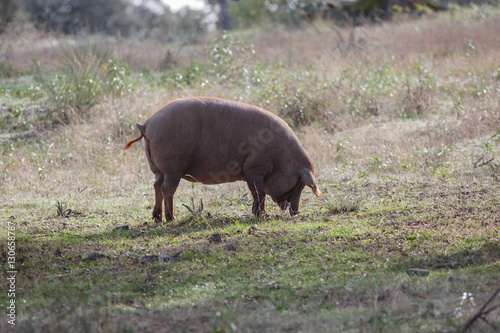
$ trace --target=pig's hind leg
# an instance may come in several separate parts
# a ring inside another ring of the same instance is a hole
[[[152,215],[153,220],[157,223],[161,223],[162,219],[162,210],[163,200],[164,198],[162,190],[162,186],[164,182],[164,177],[163,173],[159,172],[155,173],[156,179],[154,183],[155,195],[155,204]]]
[[[166,221],[174,220],[173,197],[181,179],[181,174],[172,174],[164,174],[164,180],[161,188],[164,200],[165,210],[165,215]]]

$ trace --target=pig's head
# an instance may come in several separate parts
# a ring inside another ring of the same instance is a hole
[[[272,197],[275,203],[277,203],[281,210],[285,211],[288,207],[292,216],[299,213],[300,203],[300,197],[303,190],[305,186],[310,187],[315,195],[318,197],[322,194],[319,190],[315,179],[312,173],[309,169],[302,169],[299,173],[299,177],[295,184],[291,189],[282,194]]]

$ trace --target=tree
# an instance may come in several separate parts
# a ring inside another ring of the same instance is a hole
[[[230,13],[230,9],[231,3],[237,2],[240,0],[207,0],[207,2],[212,8],[216,8],[219,12],[218,16],[218,20],[219,24],[223,31],[224,30],[231,30],[233,27]]]
[[[228,0],[219,0],[220,10],[220,17],[221,25],[223,30],[231,30],[232,26],[231,24],[231,20],[228,12],[229,8]]]
[[[98,0],[25,0],[25,10],[36,27],[40,29],[61,31],[65,33],[74,33],[82,29],[89,29],[92,31],[102,31],[108,33],[120,32],[125,35],[130,32],[131,20],[131,16],[127,14],[127,8],[132,5],[126,0],[108,0],[104,1]]]

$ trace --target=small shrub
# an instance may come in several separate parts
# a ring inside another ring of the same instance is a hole
[[[52,109],[60,114],[60,116],[65,123],[71,118],[71,113],[81,116],[89,109],[97,103],[97,101],[102,94],[102,87],[96,84],[97,82],[94,76],[75,77],[58,71],[49,82],[45,84],[45,91],[48,97]]]
[[[403,117],[413,119],[422,116],[429,109],[430,103],[430,97],[429,93],[421,84],[416,87],[412,87],[407,81],[406,86],[406,90],[403,96],[402,105],[402,113]]]
[[[171,70],[175,68],[176,67],[178,63],[173,54],[171,50],[167,50],[166,54],[165,55],[160,61],[158,65],[158,68],[163,71],[167,70]]]
[[[55,118],[65,123],[88,116],[92,107],[98,104],[104,94],[111,94],[120,96],[127,92],[132,91],[135,86],[135,82],[131,76],[128,64],[112,59],[105,61],[103,57],[96,53],[91,52],[84,55],[76,53],[68,57],[64,69],[59,71],[52,75],[44,75],[39,71],[37,74],[37,80],[42,90],[45,94],[47,98],[47,106]],[[33,98],[39,98],[39,96],[34,95]]]
[[[253,44],[246,44],[243,40],[239,39],[235,41],[229,32],[224,32],[221,38],[219,38],[207,45],[208,59],[210,66],[208,69],[210,73],[216,76],[222,83],[226,82],[232,84],[236,82],[240,79],[249,80],[249,62],[251,55],[255,53]]]
[[[48,79],[44,76],[39,74],[38,80],[41,84],[44,91],[48,99],[47,103],[50,110],[55,113],[55,116],[66,123],[76,116],[80,118],[86,114],[91,107],[97,104],[103,93],[103,86],[100,77],[102,69],[102,61],[93,54],[89,54],[82,58],[75,56],[69,58],[64,70],[60,71],[56,73]]]
[[[193,61],[186,68],[183,76],[180,77],[180,79],[189,85],[192,84],[196,84],[202,81],[205,76],[207,72],[207,70],[206,65],[201,64],[197,62]]]
[[[104,83],[106,91],[109,93],[122,96],[126,92],[130,92],[134,89],[135,85],[135,80],[132,78],[128,64],[124,62],[121,62],[115,59],[109,59],[107,64],[103,66],[105,72]]]
[[[299,88],[294,89],[287,89],[284,95],[284,100],[281,105],[280,114],[283,118],[291,121],[296,126],[309,125],[317,120],[319,111],[319,102],[317,98],[314,94],[307,94]]]

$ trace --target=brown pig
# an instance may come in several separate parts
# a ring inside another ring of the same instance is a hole
[[[269,194],[282,210],[289,208],[291,216],[299,212],[300,196],[304,187],[309,186],[318,198],[321,193],[315,180],[313,163],[293,132],[285,122],[272,113],[261,108],[240,102],[208,97],[198,97],[177,100],[170,103],[149,117],[143,125],[137,122],[136,126],[141,133],[140,137],[133,139],[126,143],[124,150],[144,137],[146,154],[150,167],[157,179],[154,183],[155,195],[155,205],[153,211],[153,220],[162,221],[162,201],[165,206],[165,216],[167,221],[174,219],[173,204],[173,196],[181,179],[206,184],[216,184],[238,181],[246,181],[253,198],[252,213],[256,215],[265,214],[265,197]]]

